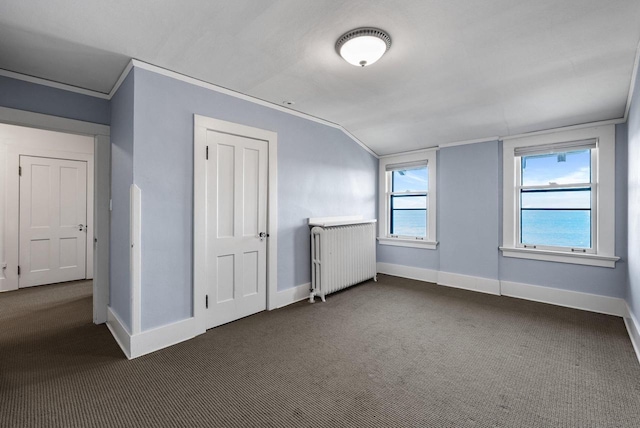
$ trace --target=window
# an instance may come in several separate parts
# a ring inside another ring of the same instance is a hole
[[[409,167],[387,167],[388,192],[388,204],[390,212],[388,229],[390,236],[420,239],[424,240],[427,236],[428,200],[428,167],[424,165]]]
[[[618,258],[614,257],[614,161],[615,148],[613,127],[601,127],[568,131],[504,141],[504,224],[503,256],[612,267]]]
[[[435,248],[437,244],[435,240],[435,182],[436,152],[432,150],[420,154],[395,156],[382,159],[380,165],[380,180],[381,194],[380,210],[381,214],[379,236],[380,243],[387,245],[412,246],[424,248]]]

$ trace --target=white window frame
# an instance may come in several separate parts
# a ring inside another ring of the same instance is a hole
[[[602,126],[570,130],[503,140],[503,242],[500,249],[505,257],[511,257],[614,268],[619,257],[615,255],[615,125]],[[561,247],[548,247],[537,245],[533,248],[519,243],[519,199],[521,167],[521,157],[515,155],[515,149],[596,139],[596,148],[591,150],[592,220],[592,248],[583,252]]]
[[[378,224],[378,240],[381,245],[387,245],[428,249],[436,249],[438,243],[436,239],[436,226],[437,208],[436,204],[437,186],[437,148],[414,153],[388,156],[381,157],[379,164],[379,214],[380,220]],[[427,189],[427,236],[423,238],[403,236],[392,236],[389,229],[390,219],[391,174],[387,172],[387,166],[410,164],[416,165],[421,163],[427,166],[428,170],[429,189]]]

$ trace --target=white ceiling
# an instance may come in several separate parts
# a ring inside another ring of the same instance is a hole
[[[286,100],[295,100],[294,109],[340,124],[378,154],[396,153],[450,142],[516,134],[555,127],[623,117],[640,33],[640,1],[636,0],[202,0],[11,0],[0,1],[0,68],[97,91],[108,93],[131,57],[278,104]],[[388,31],[394,43],[382,60],[367,68],[350,66],[335,53],[334,43],[344,32],[360,26],[375,26]]]

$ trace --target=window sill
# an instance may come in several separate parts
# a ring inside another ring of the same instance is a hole
[[[429,249],[436,250],[438,243],[437,241],[427,241],[406,239],[396,238],[378,237],[377,239],[381,245],[385,245],[405,247],[419,248],[424,249]]]
[[[615,263],[621,258],[613,256],[605,256],[593,254],[575,253],[568,253],[556,251],[531,249],[526,248],[498,247],[502,252],[504,257],[508,257],[528,259],[574,264],[587,265],[601,267],[615,268]]]

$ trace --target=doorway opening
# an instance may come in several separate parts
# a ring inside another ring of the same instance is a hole
[[[109,191],[110,149],[108,136],[54,131],[0,123],[0,246],[0,260],[3,264],[0,279],[0,291],[11,291],[36,286],[47,286],[81,280],[90,281],[93,292],[93,321],[97,324],[106,322],[106,309],[108,302]],[[73,132],[76,121],[64,120],[63,129]]]

